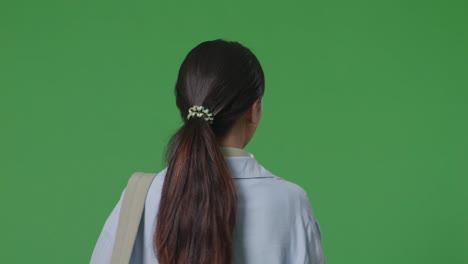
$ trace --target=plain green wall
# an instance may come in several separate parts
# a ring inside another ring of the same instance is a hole
[[[163,168],[162,151],[171,134],[181,124],[173,92],[178,68],[188,51],[202,41],[217,38],[239,41],[252,49],[263,65],[266,77],[263,120],[248,149],[264,166],[277,175],[300,185],[307,191],[322,230],[324,251],[328,263],[390,264],[401,263],[468,263],[468,20],[467,1],[314,1],[292,2],[280,1],[212,2],[146,1],[44,1],[2,1],[0,5],[0,137],[1,263],[87,263],[102,226],[117,201],[131,173],[135,171],[157,172]]]

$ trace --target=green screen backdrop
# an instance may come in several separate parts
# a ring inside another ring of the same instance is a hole
[[[218,38],[238,41],[250,48],[262,63],[266,78],[263,118],[255,136],[247,148],[270,171],[303,187],[307,192],[322,230],[324,252],[328,263],[390,264],[468,263],[468,5],[466,1],[369,1],[189,1],[35,1],[17,0],[0,2],[0,139],[1,263],[87,263],[104,222],[117,202],[129,176],[135,171],[156,172],[164,168],[162,161],[163,149],[172,133],[181,125],[173,90],[180,63],[191,48],[203,41]]]

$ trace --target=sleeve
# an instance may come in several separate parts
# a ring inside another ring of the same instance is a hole
[[[325,260],[322,245],[322,236],[319,224],[314,214],[311,204],[305,191],[303,191],[301,196],[302,204],[302,211],[304,224],[304,233],[301,237],[303,241],[301,241],[303,246],[303,250],[298,251],[301,253],[298,257],[298,264],[325,264]]]
[[[309,261],[306,263],[315,264],[325,264],[325,261],[322,247],[321,236],[320,228],[318,222],[314,219],[313,221],[309,222],[306,226],[306,257]]]
[[[111,262],[112,252],[117,229],[121,205],[125,190],[122,193],[120,198],[105,222],[94,248],[91,258],[90,264],[107,264]]]

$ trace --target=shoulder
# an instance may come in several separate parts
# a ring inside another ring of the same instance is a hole
[[[312,207],[307,193],[303,187],[296,183],[283,177],[273,173],[264,168],[263,169],[263,175],[268,176],[263,182],[257,191],[267,199],[275,206],[279,207],[284,206],[284,209],[290,213],[300,216],[301,220],[305,222],[308,222],[314,219]]]
[[[118,223],[122,201],[125,193],[125,189],[120,193],[120,197],[117,202],[112,209],[110,213],[107,217],[98,238],[93,250],[90,263],[92,264],[97,263],[110,263],[117,230]]]
[[[273,173],[264,168],[264,175],[271,177],[270,182],[271,186],[277,190],[287,194],[288,195],[302,201],[304,200],[308,200],[308,197],[306,192],[304,188],[298,184],[283,177]]]

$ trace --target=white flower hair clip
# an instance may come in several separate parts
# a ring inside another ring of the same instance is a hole
[[[214,120],[213,115],[209,110],[203,106],[195,105],[189,108],[189,112],[187,116],[187,120],[191,118],[189,117],[202,117],[211,124],[212,124]]]

